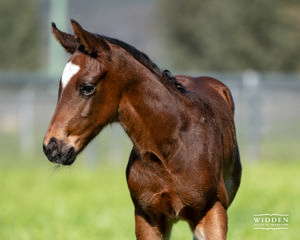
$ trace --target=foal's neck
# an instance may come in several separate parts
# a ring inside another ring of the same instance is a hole
[[[150,74],[143,74],[143,80],[136,80],[136,84],[124,92],[120,101],[119,118],[120,123],[123,127],[137,149],[141,152],[152,152],[161,158],[172,155],[178,145],[179,137],[179,131],[181,124],[181,103],[175,93],[166,86],[155,75],[148,73]]]

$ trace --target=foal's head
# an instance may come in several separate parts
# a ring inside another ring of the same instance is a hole
[[[119,101],[122,82],[122,71],[118,71],[122,62],[115,62],[115,59],[119,59],[121,48],[109,43],[106,39],[86,31],[76,22],[72,20],[73,35],[62,32],[56,28],[55,24],[51,25],[53,34],[59,43],[64,47],[66,51],[72,54],[63,72],[59,87],[58,100],[55,112],[51,121],[44,140],[44,151],[50,161],[67,165],[69,165],[73,163],[77,155],[102,128],[109,123],[117,119]],[[124,50],[122,53],[126,54]]]

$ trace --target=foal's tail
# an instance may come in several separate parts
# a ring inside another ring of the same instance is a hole
[[[241,179],[242,169],[240,158],[238,143],[236,145],[236,153],[235,160],[232,173],[230,177],[226,180],[225,185],[229,200],[229,205],[227,206],[231,206],[230,205],[234,199],[239,188]]]

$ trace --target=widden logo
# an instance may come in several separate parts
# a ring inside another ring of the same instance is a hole
[[[288,229],[289,219],[289,215],[285,214],[254,214],[253,217],[253,229],[272,230],[281,230]]]

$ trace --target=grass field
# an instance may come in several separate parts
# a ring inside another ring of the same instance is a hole
[[[108,168],[86,169],[78,163],[71,167],[66,167],[55,170],[50,163],[45,167],[25,168],[1,167],[0,172],[1,181],[0,192],[0,240],[70,240],[119,239],[123,240],[134,239],[134,224],[133,209],[126,183],[125,174],[125,168]],[[300,201],[299,180],[300,164],[295,162],[281,163],[264,162],[266,163],[244,165],[242,184],[235,201],[229,209],[229,226],[228,239],[261,239],[265,240],[288,239],[298,239],[298,232],[300,221]],[[289,230],[253,230],[253,214],[261,214],[263,213],[272,213],[289,214]],[[174,227],[171,239],[193,239],[186,223],[180,222]]]

